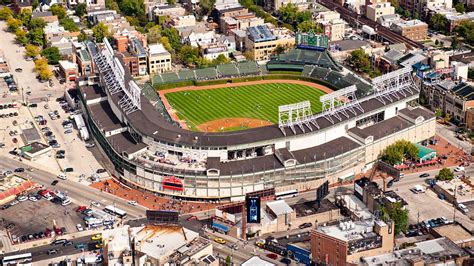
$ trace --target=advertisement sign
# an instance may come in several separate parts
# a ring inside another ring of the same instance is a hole
[[[246,198],[247,223],[260,223],[261,217],[261,206],[260,197],[251,196],[247,197]]]
[[[235,215],[228,213],[218,209],[216,209],[215,212],[215,216],[231,222],[233,223],[237,222],[236,221]]]

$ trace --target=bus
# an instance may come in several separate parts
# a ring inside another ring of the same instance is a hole
[[[127,215],[128,214],[124,211],[114,206],[110,205],[108,205],[103,209],[105,212],[118,217],[121,218],[125,218]]]
[[[9,256],[5,256],[2,260],[2,264],[3,266],[10,265],[33,265],[31,264],[32,258],[32,254],[30,253],[23,253],[25,254],[21,254]]]
[[[280,192],[275,193],[276,199],[278,200],[288,198],[294,197],[298,196],[298,192],[295,188],[295,190],[292,190]]]

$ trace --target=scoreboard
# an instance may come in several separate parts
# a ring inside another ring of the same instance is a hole
[[[328,36],[321,34],[316,34],[312,31],[306,32],[308,33],[297,32],[295,38],[297,39],[295,40],[297,48],[304,49],[318,50],[323,51],[328,48],[329,43],[329,39]]]

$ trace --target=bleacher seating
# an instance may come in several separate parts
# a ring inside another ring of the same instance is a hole
[[[261,73],[261,71],[257,63],[253,61],[245,61],[243,62],[239,62],[238,64],[238,68],[240,72],[240,74],[244,76],[247,75],[257,75]]]
[[[178,74],[181,80],[191,80],[195,79],[195,75],[194,70],[183,69],[178,72]]]
[[[216,79],[218,75],[217,76],[217,71],[215,67],[210,67],[208,68],[196,69],[195,71],[195,75],[197,80],[207,80]]]
[[[177,73],[171,72],[170,73],[166,73],[160,74],[163,82],[161,83],[171,83],[180,81],[180,79]]]
[[[231,63],[229,64],[222,64],[217,66],[217,70],[219,77],[236,77],[240,75],[239,70],[236,66],[235,64]]]
[[[298,49],[289,50],[289,52],[275,56],[267,64],[267,68],[272,69],[276,69],[276,67],[271,65],[278,65],[281,69],[281,66],[288,65],[298,65],[302,66],[307,65],[314,65],[335,70],[340,70],[341,68],[330,56],[327,51],[322,51],[302,49]],[[296,69],[294,68],[287,68],[290,69]]]

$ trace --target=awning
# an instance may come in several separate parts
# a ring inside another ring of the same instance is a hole
[[[415,145],[418,149],[418,155],[420,162],[422,162],[430,160],[436,157],[436,151],[434,150],[419,144],[415,144]]]

